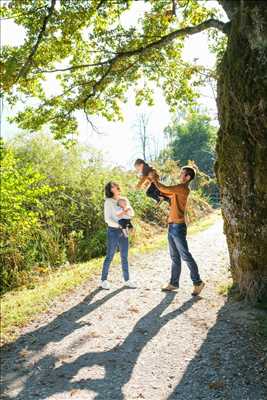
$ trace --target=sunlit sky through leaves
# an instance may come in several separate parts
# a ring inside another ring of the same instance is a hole
[[[166,144],[163,131],[170,121],[172,117],[169,111],[163,95],[160,89],[155,89],[155,105],[151,107],[144,105],[136,106],[133,93],[129,90],[128,97],[128,102],[122,106],[124,117],[124,122],[118,122],[114,123],[108,122],[102,118],[93,117],[92,119],[97,128],[100,133],[94,132],[82,113],[78,113],[79,127],[79,141],[93,146],[103,151],[105,161],[113,165],[120,165],[126,167],[131,167],[134,159],[141,156],[140,147],[135,137],[135,122],[138,114],[142,112],[149,115],[149,131],[152,137],[151,144],[151,154],[155,153],[156,149],[163,148]],[[205,32],[189,37],[186,41],[184,52],[184,60],[189,61],[197,60],[197,63],[209,67],[213,67],[215,62],[215,56],[208,50],[208,34]],[[1,39],[2,45],[20,45],[24,39],[24,30],[9,19],[1,22]],[[206,110],[216,125],[216,112],[215,95],[209,83],[201,89],[201,97],[199,101],[200,106]],[[147,5],[141,0],[133,3],[131,9],[124,14],[122,18],[122,22],[127,25],[136,24],[139,18],[147,7]],[[6,120],[12,111],[9,106],[5,104],[4,106],[2,126],[2,136],[5,138],[10,138],[19,131],[15,126],[10,125]],[[51,74],[46,82],[46,90],[52,93],[57,88],[57,82]],[[215,1],[209,1],[209,6],[213,7],[219,4]]]

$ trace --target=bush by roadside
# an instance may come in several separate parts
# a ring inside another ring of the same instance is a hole
[[[16,287],[30,285],[34,276],[47,274],[53,269],[58,268],[67,263],[83,262],[105,254],[106,238],[106,227],[103,219],[104,187],[105,183],[111,180],[118,181],[122,188],[124,194],[128,196],[136,212],[134,222],[136,233],[132,239],[133,244],[137,244],[140,238],[153,235],[166,225],[168,211],[166,204],[159,207],[146,196],[144,192],[135,190],[137,179],[134,173],[118,168],[109,169],[104,164],[100,154],[90,147],[74,146],[69,149],[45,135],[31,135],[16,138],[12,143],[5,143],[2,147],[1,198],[2,208],[0,224],[1,232],[1,292],[3,293]],[[188,220],[193,221],[210,212],[211,208],[199,191],[194,191],[189,202],[188,213]],[[180,168],[172,161],[168,161],[157,167],[163,180],[170,184],[177,183]]]

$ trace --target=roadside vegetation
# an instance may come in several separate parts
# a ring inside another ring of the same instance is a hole
[[[110,180],[116,181],[121,185],[123,194],[128,196],[136,212],[134,223],[136,231],[132,239],[132,245],[137,245],[140,241],[153,236],[166,226],[167,209],[165,205],[159,207],[145,195],[144,191],[137,191],[135,187],[137,180],[136,173],[119,168],[109,168],[104,164],[100,153],[91,148],[74,145],[68,148],[47,135],[27,135],[19,136],[9,143],[2,143],[1,159],[1,218],[0,222],[1,234],[1,293],[20,287],[30,287],[37,276],[44,276],[69,264],[85,262],[105,254],[106,238],[106,227],[103,218],[104,186]],[[210,212],[211,208],[202,194],[200,185],[192,193],[188,210],[188,221],[194,221]],[[155,163],[163,180],[170,184],[177,182],[180,170],[175,161],[168,160],[163,163]]]

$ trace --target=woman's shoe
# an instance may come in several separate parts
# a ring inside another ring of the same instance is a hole
[[[136,285],[132,282],[129,280],[127,281],[125,281],[125,286],[129,288],[135,289],[136,287]]]
[[[106,280],[103,281],[102,280],[100,286],[102,289],[109,290],[110,288],[109,282]]]

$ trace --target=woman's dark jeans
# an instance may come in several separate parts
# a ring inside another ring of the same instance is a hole
[[[187,229],[186,224],[183,223],[179,224],[169,224],[168,234],[168,238],[170,255],[172,260],[171,273],[171,278],[170,283],[174,286],[179,287],[179,282],[181,271],[181,259],[185,261],[189,267],[191,279],[195,285],[201,283],[201,281],[197,265],[194,259],[189,251],[186,237],[187,233]]]
[[[109,269],[115,254],[117,247],[119,247],[121,259],[123,275],[125,281],[129,280],[128,256],[128,249],[129,245],[128,238],[125,236],[120,228],[116,228],[108,227],[107,234],[107,254],[103,266],[101,279],[102,281],[107,280]]]

